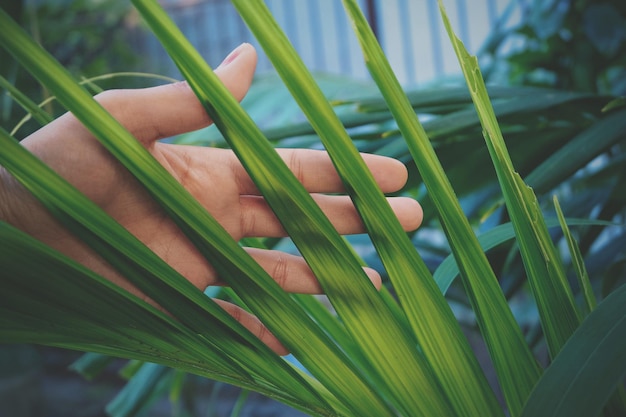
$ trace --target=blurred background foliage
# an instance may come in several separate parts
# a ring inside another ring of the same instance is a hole
[[[557,195],[566,216],[575,224],[575,219],[589,219],[611,223],[603,226],[588,224],[573,227],[599,300],[626,280],[626,234],[624,230],[626,171],[626,110],[623,97],[626,93],[626,3],[621,0],[529,0],[519,23],[513,27],[496,26],[480,53],[488,78],[496,85],[489,90],[516,169],[534,189],[547,216],[555,217],[551,197]],[[469,218],[481,238],[517,318],[540,359],[547,357],[534,303],[526,288],[524,271],[508,223],[508,217],[483,140],[481,128],[464,85],[451,86],[448,79],[445,84],[408,92],[419,114]],[[1,6],[25,25],[37,40],[80,79],[139,68],[140,59],[126,36],[132,18],[127,3],[113,0],[52,2],[6,1]],[[370,83],[321,74],[318,79],[361,151],[390,155],[406,162],[411,176],[403,192],[419,199],[424,206],[425,222],[412,239],[430,268],[451,285],[447,294],[477,351],[484,349],[461,285],[450,270],[449,251],[425,189],[387,109]],[[224,385],[155,365],[132,361],[122,367],[117,360],[87,353],[72,368],[90,378],[117,371],[129,382],[106,409],[114,417],[146,415],[158,401],[171,403],[171,415],[225,415],[219,399],[226,397]],[[277,147],[318,147],[322,146],[277,78],[270,75],[258,78],[243,104]],[[0,74],[37,103],[49,98],[47,93],[5,56],[0,56]],[[210,128],[170,139],[178,143],[211,146],[226,146],[217,130]],[[12,128],[26,115],[6,93],[0,99],[2,125]],[[350,241],[367,263],[381,270],[380,263],[366,236],[352,236]],[[99,89],[145,86],[148,82],[131,77],[108,80],[89,85],[96,93]],[[248,393],[237,391],[228,406],[239,413]],[[269,246],[296,251],[288,239],[263,242]],[[33,120],[21,128],[17,137],[24,137],[39,126]],[[231,292],[210,288],[214,295],[230,298]],[[56,117],[62,110],[49,104],[44,109]],[[552,236],[564,247],[558,227]],[[576,288],[575,272],[570,268],[571,284]],[[284,415],[298,415],[288,409]],[[33,352],[25,347],[28,359]],[[481,364],[489,369],[488,359]]]
[[[626,63],[626,3],[620,0],[606,0],[602,1],[590,0],[531,0],[526,6],[526,11],[520,24],[512,28],[496,28],[491,37],[491,41],[485,47],[484,53],[492,56],[497,66],[503,68],[510,83],[548,87],[585,92],[622,95],[626,93],[626,77],[624,70]],[[507,43],[512,51],[502,53],[502,48]]]
[[[128,35],[125,30],[131,7],[129,3],[112,0],[28,1],[22,0],[2,0],[1,5],[13,18],[24,26],[38,42],[79,79],[83,79],[122,71],[126,72],[137,70],[139,59],[128,41]],[[35,102],[39,104],[50,97],[26,71],[21,70],[15,61],[3,50],[0,53],[0,74]],[[5,93],[0,100],[0,118],[2,125],[12,128],[24,117],[25,112]],[[140,85],[135,78],[120,78],[112,80],[104,80],[93,86],[98,89],[133,87]],[[17,137],[25,137],[39,126],[32,122],[24,125]],[[53,116],[57,116],[64,111],[52,102],[45,106],[45,110]]]

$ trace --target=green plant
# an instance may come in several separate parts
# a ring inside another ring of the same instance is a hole
[[[543,86],[577,91],[622,94],[626,91],[626,82],[624,53],[626,49],[626,8],[623,2],[616,0],[609,0],[601,2],[589,0],[551,0],[530,2],[523,15],[520,23],[511,29],[504,29],[499,33],[486,45],[485,52],[502,58],[506,63],[504,70],[511,82],[521,84]]]
[[[155,362],[259,391],[314,415],[504,415],[449,305],[413,243],[401,229],[360,158],[344,126],[261,2],[233,0],[330,154],[359,211],[388,276],[397,301],[385,290],[379,293],[369,284],[360,267],[361,261],[338,234],[274,151],[272,145],[153,1],[135,0],[135,4],[182,72],[319,279],[339,317],[332,316],[312,297],[287,295],[264,272],[143,148],[80,88],[63,69],[31,42],[5,14],[0,14],[3,27],[0,42],[94,133],[104,146],[136,176],[224,277],[242,304],[260,317],[307,369],[307,374],[275,355],[212,302],[96,207],[1,131],[0,162],[72,230],[173,316],[168,316],[6,224],[0,226],[3,274],[0,296],[0,333],[4,340],[47,344]],[[588,415],[599,412],[619,384],[626,367],[624,328],[626,286],[619,286],[586,317],[575,302],[562,263],[546,227],[538,199],[513,168],[477,65],[451,33],[471,94],[429,108],[434,115],[452,109],[457,120],[472,121],[465,127],[484,132],[510,219],[539,310],[553,363],[544,374],[525,340],[485,254],[445,174],[424,127],[415,115],[415,96],[409,97],[401,90],[355,1],[344,1],[361,42],[370,71],[382,94],[384,116],[391,114],[411,156],[428,193],[427,216],[437,216],[445,232],[470,303],[487,344],[510,415]],[[619,390],[605,409],[606,415],[623,413],[625,404]],[[473,101],[481,125],[465,111],[468,98]],[[597,152],[624,139],[617,132]],[[575,243],[570,238],[572,258],[581,266]],[[400,142],[392,129],[386,145]],[[583,270],[579,268],[581,287],[589,286]],[[588,97],[590,107],[608,98]],[[586,297],[585,310],[593,309],[592,296]],[[595,338],[583,337],[590,328],[599,333]],[[603,370],[601,384],[595,383],[596,372]],[[623,126],[609,115],[610,126]],[[545,165],[525,167],[536,173]],[[545,177],[534,179],[548,189]],[[553,380],[558,380],[563,390],[557,392]],[[567,144],[575,143],[569,129]],[[466,193],[477,185],[466,183]],[[375,98],[369,106],[381,105]]]
[[[138,58],[132,51],[120,28],[125,27],[130,5],[110,0],[93,2],[82,0],[76,0],[56,2],[26,2],[19,0],[6,3],[5,10],[16,20],[28,28],[34,39],[59,60],[59,62],[80,78],[89,78],[99,74],[115,72],[120,70],[129,71],[137,67]],[[44,100],[49,97],[49,93],[34,81],[28,72],[20,71],[16,62],[3,49],[0,53],[0,81],[1,85],[11,84],[30,97]],[[4,126],[13,126],[21,117],[20,108],[6,95],[0,104],[1,110],[0,119]],[[133,78],[122,80],[116,80],[114,84],[106,82],[99,84],[104,88],[138,87]],[[54,117],[64,110],[47,102],[44,109]],[[24,136],[36,129],[37,123],[27,124],[20,133]]]

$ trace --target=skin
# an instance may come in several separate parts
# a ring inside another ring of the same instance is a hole
[[[285,237],[284,230],[233,153],[229,150],[164,144],[161,139],[207,126],[212,122],[185,82],[150,88],[133,90],[111,90],[100,94],[95,98],[126,127],[176,179],[195,197],[236,240],[246,237]],[[95,202],[202,291],[208,286],[222,284],[214,270],[136,181],[69,112],[23,140],[22,144]],[[17,227],[139,296],[147,299],[94,252],[69,233],[25,190],[0,166],[0,218]],[[351,234],[364,232],[363,226],[349,197],[337,194],[345,190],[326,152],[302,149],[283,149],[278,151],[291,170],[312,195],[340,233]],[[277,251],[248,248],[250,255],[287,291],[305,293],[318,293],[322,290],[303,258]],[[244,43],[231,53],[215,71],[237,100],[244,97],[252,81],[257,58],[254,48]],[[405,167],[398,161],[380,156],[363,154],[364,159],[384,193],[398,191],[405,183],[408,177]],[[218,300],[222,307],[279,354],[286,354],[286,350],[258,319],[234,305]],[[406,231],[419,227],[423,215],[419,203],[409,198],[396,197],[387,199]],[[380,287],[380,276],[375,270],[364,268],[375,286]]]

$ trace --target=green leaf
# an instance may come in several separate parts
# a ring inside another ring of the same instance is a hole
[[[524,392],[530,389],[538,377],[539,371],[507,304],[496,279],[467,221],[424,130],[362,14],[354,1],[343,1],[355,26],[369,71],[380,89],[406,141],[431,197],[435,204],[449,242],[463,270],[464,283],[504,387],[506,395],[510,393],[521,406]],[[433,338],[423,334],[420,325],[419,305],[408,303],[417,299],[415,292],[408,292],[411,296],[400,300],[420,344],[437,374],[456,412],[463,415],[497,414],[501,411],[488,387],[481,379],[481,375],[461,342],[443,343],[451,349],[457,349],[453,355],[466,371],[474,377],[474,382],[461,387],[451,365],[440,348],[443,344],[433,343]],[[428,306],[429,315],[433,314],[434,306]],[[437,299],[433,292],[428,292],[429,298]],[[454,337],[455,331],[449,331],[448,337]],[[402,288],[396,288],[399,294],[403,294]],[[473,391],[470,395],[467,386],[471,386]],[[516,383],[506,384],[513,379]],[[464,358],[463,363],[457,358]]]
[[[583,316],[585,316],[596,307],[596,300],[587,271],[585,267],[584,260],[579,247],[571,234],[564,216],[556,196],[554,196],[553,200],[560,225],[567,243],[574,268],[581,290],[583,294],[585,303],[584,302]]]
[[[139,371],[146,362],[141,360],[130,360],[120,369],[118,373],[120,377],[125,378],[123,379],[129,380]]]
[[[172,380],[174,372],[173,370],[153,363],[145,363],[141,368],[116,396],[107,404],[106,409],[108,415],[112,417],[132,417],[145,410],[157,400],[163,396]]]
[[[162,364],[257,391],[315,415],[328,415],[313,402],[302,398],[303,392],[292,397],[289,387],[278,388],[260,378],[255,380],[241,366],[247,367],[246,363],[263,359],[239,355],[240,364],[235,363],[220,351],[212,348],[203,337],[145,302],[4,222],[0,222],[0,263],[6,273],[0,280],[0,339],[9,342],[35,343],[99,353],[115,357],[130,358]],[[271,373],[261,372],[257,376],[271,377]],[[295,383],[285,377],[284,382]]]
[[[246,390],[242,390],[239,395],[233,408],[231,412],[230,417],[239,417],[242,410],[244,406],[248,396],[250,392]]]
[[[360,267],[347,257],[344,243],[323,214],[232,96],[155,2],[135,1],[136,6],[158,35],[215,122],[231,145],[272,208],[281,217],[289,217],[294,227],[287,230],[293,238],[315,243],[313,250],[324,266],[322,271],[314,271],[320,280],[333,283],[340,287],[331,293],[340,293],[362,312],[368,308],[372,316],[370,300],[359,296],[361,290],[376,292]],[[384,415],[391,411],[365,382],[350,361],[289,296],[237,246],[237,251],[229,249],[229,242],[215,242],[215,234],[206,234],[203,222],[186,217],[179,223],[220,274],[242,298],[246,304],[283,342],[305,366],[356,413],[375,410]],[[256,272],[253,280],[244,280],[240,264]],[[362,284],[359,291],[350,285],[347,277],[356,275]],[[323,244],[330,234],[333,241]],[[346,277],[346,280],[335,280],[337,276]],[[317,224],[309,224],[312,217]]]
[[[525,181],[540,192],[546,192],[562,182],[603,152],[626,137],[626,109],[620,109],[612,112],[573,138],[565,145],[552,154],[529,174]]]
[[[313,403],[324,402],[318,392],[311,391],[301,375],[278,357],[235,320],[118,224],[110,219],[102,210],[74,189],[2,131],[0,137],[3,143],[0,163],[29,189],[62,221],[150,297],[191,328],[206,337],[206,341],[220,347],[215,349],[214,355],[221,355],[225,363],[235,363],[223,352],[244,357],[260,355],[257,360],[248,360],[247,366],[270,378],[287,392],[299,391]],[[93,134],[141,180],[173,212],[191,219],[204,235],[220,241],[215,247],[236,251],[239,257],[247,255],[228,234],[200,205],[135,139],[82,88],[70,76],[54,59],[37,45],[2,10],[0,18],[3,28],[0,35],[0,42],[24,65],[80,120],[91,130]],[[266,274],[251,258],[248,262],[259,272]],[[195,350],[207,349],[196,345]]]
[[[458,325],[453,318],[446,301],[438,293],[435,283],[421,258],[400,247],[394,252],[386,248],[391,242],[382,240],[377,246],[376,238],[383,236],[412,246],[406,236],[390,236],[375,224],[369,229],[380,256],[398,295],[400,303],[423,351],[447,395],[457,415],[498,415],[501,410],[479,367],[477,362]],[[428,176],[440,167],[407,97],[402,90],[389,65],[366,19],[355,1],[344,1],[344,6],[353,24],[363,52],[367,66],[409,146],[414,152],[421,144],[425,148],[430,148],[430,154],[426,150],[427,160],[421,160],[426,167],[418,163],[418,167],[427,171],[424,179],[428,186],[432,184],[434,175]],[[427,329],[421,324],[425,318],[443,324],[437,329]],[[400,263],[400,259],[406,260],[402,270],[396,267]],[[415,146],[418,137],[423,140]],[[444,351],[440,346],[448,346]],[[460,374],[466,375],[459,379]],[[367,218],[362,214],[366,223]],[[461,379],[466,382],[460,384]]]
[[[36,104],[20,91],[11,83],[7,79],[0,75],[0,88],[5,88],[12,98],[37,121],[40,125],[44,125],[52,121],[53,117]]]
[[[458,109],[464,108],[471,104],[471,97],[466,88],[453,86],[444,88],[430,88],[408,91],[406,94],[412,107],[420,113],[428,113],[433,109],[440,109],[444,108],[448,110],[455,108]],[[536,97],[538,94],[553,93],[551,90],[528,87],[493,86],[489,89],[491,97],[495,99],[509,99],[514,96],[518,99]],[[388,105],[384,97],[376,97],[350,100],[347,102],[355,102],[360,110],[367,112],[379,112],[389,110]]]
[[[177,64],[256,183],[313,270],[348,328],[353,332],[354,340],[363,347],[373,368],[366,371],[385,375],[387,384],[402,387],[403,392],[410,392],[405,401],[418,403],[412,394],[415,389],[415,374],[420,368],[414,365],[420,360],[419,355],[389,315],[385,313],[385,306],[352,253],[324,215],[245,113],[241,109],[221,83],[176,30],[162,13],[148,3],[137,1],[140,10],[157,32],[170,31],[171,37],[161,36],[162,42]],[[379,399],[372,389],[357,380],[346,382],[357,370],[350,368],[350,360],[331,361],[339,352],[316,346],[311,342],[312,335],[317,334],[323,340],[320,331],[302,325],[309,322],[308,317],[301,317],[296,323],[294,313],[300,310],[297,306],[292,308],[290,299],[274,303],[283,311],[283,317],[270,310],[268,300],[261,303],[258,294],[251,296],[250,283],[228,282],[248,305],[292,351],[297,358],[332,391],[358,414],[373,413],[389,414],[390,410]],[[447,407],[431,384],[422,383],[420,387],[431,402],[439,404],[444,413]],[[384,389],[384,395],[397,395],[394,390]],[[395,340],[397,344],[391,349],[386,340]],[[274,299],[281,294],[274,289],[271,295]],[[379,354],[378,348],[384,349],[386,354]],[[296,343],[300,340],[307,340],[306,344]]]
[[[454,333],[458,326],[449,309],[429,278],[427,270],[398,223],[336,115],[286,38],[261,2],[235,2],[235,5],[261,45],[326,147],[355,204],[378,251],[402,303],[417,305],[421,314],[410,313],[421,321],[427,320],[440,322],[441,326],[436,333]],[[393,318],[392,314],[378,296],[371,297],[369,311],[360,311],[356,314],[342,306],[333,296],[333,291],[325,288],[331,302],[357,343],[367,339],[367,344],[362,344],[364,353],[388,387],[388,394],[394,398],[394,405],[407,414],[423,413],[428,415],[446,413],[447,401],[436,392],[432,374],[426,365],[412,359],[415,355],[413,347],[404,348],[412,342]],[[465,363],[471,352],[464,351],[458,337],[449,349],[462,354],[459,358]],[[390,354],[388,346],[381,346],[382,340],[395,340],[394,353]],[[431,404],[410,394],[417,389],[430,399]],[[431,340],[423,339],[419,343],[443,346]],[[455,356],[446,349],[444,353],[438,348],[439,356]],[[305,257],[306,253],[302,248],[307,242],[296,243]],[[473,369],[468,375],[480,375],[480,370]],[[412,299],[417,294],[423,294],[419,302]],[[454,369],[457,377],[460,367],[456,363]],[[426,294],[436,294],[432,298]]]
[[[546,227],[544,218],[535,195],[514,169],[507,150],[484,83],[476,58],[469,55],[461,41],[454,34],[440,0],[440,6],[445,25],[461,66],[483,128],[483,134],[489,150],[515,231],[517,240],[533,294],[536,300],[550,353],[554,357],[579,324],[580,320],[571,291],[566,280],[564,268]],[[519,411],[519,402],[511,412],[516,416]]]
[[[515,238],[515,230],[510,222],[492,228],[486,232],[478,236],[478,240],[482,249],[486,252],[495,247],[505,242]],[[459,276],[459,270],[453,255],[448,255],[435,270],[434,277],[441,291],[445,294],[453,281]],[[565,221],[565,225],[594,226],[618,226],[618,224],[611,222],[596,220],[567,218]],[[556,219],[546,219],[546,223],[547,227],[556,227],[561,223]]]
[[[525,405],[522,417],[585,417],[598,415],[605,404],[626,373],[626,298],[626,284],[612,293],[591,312],[563,347],[539,381]]]
[[[108,356],[92,352],[87,352],[70,365],[69,369],[79,373],[88,380],[90,380],[94,378],[102,372],[115,358]]]
[[[207,342],[214,344],[214,355],[220,356],[225,363],[234,363],[225,353],[249,355],[264,357],[262,362],[248,364],[263,373],[262,369],[288,372],[275,381],[287,380],[288,373],[300,379],[289,367],[222,309],[198,290],[117,223],[111,219],[99,208],[9,137],[0,128],[0,142],[4,149],[0,156],[0,163],[56,215],[95,247],[101,255],[105,256],[116,266],[121,267],[125,276],[189,327],[207,338]],[[91,231],[90,227],[98,231],[98,237]],[[273,361],[276,367],[265,368]],[[196,349],[207,349],[197,345]]]
[[[178,360],[182,367],[190,368],[186,363],[202,361],[216,362],[215,369],[226,375],[241,374],[237,379],[245,380],[245,374],[212,354],[197,355],[193,349],[187,350],[198,336],[180,326],[178,322],[132,295],[2,221],[0,225],[0,260],[6,273],[0,282],[2,289],[0,332],[4,341],[20,341],[79,347],[114,356],[133,357],[148,360],[160,360],[172,365]],[[27,262],[32,257],[37,257],[38,263]],[[38,333],[30,330],[38,323]],[[45,281],[39,278],[46,275]]]
[[[614,110],[614,109],[624,107],[626,104],[626,97],[618,97],[609,102],[602,110],[604,112],[608,112]]]

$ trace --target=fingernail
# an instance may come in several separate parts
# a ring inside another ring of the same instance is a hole
[[[242,50],[244,45],[246,45],[246,43],[242,43],[237,47],[233,50],[230,53],[220,64],[217,68],[225,67],[226,66],[233,62],[240,54]]]

